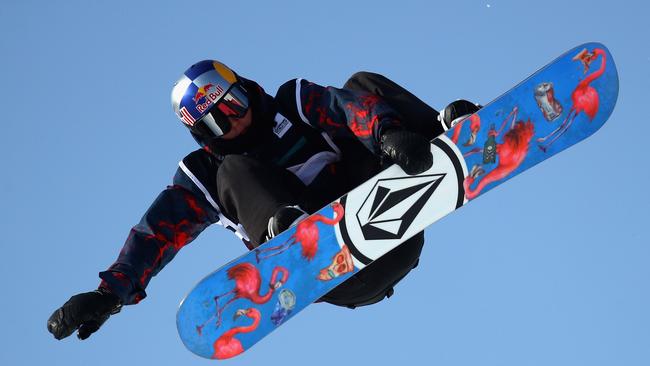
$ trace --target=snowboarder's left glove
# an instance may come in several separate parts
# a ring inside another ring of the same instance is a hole
[[[380,141],[381,150],[384,155],[393,162],[399,165],[407,174],[412,175],[421,173],[429,169],[433,163],[433,159],[430,148],[430,143],[426,138],[419,134],[407,130],[395,129],[391,129],[382,134]]]
[[[102,324],[112,315],[120,311],[121,307],[120,299],[115,295],[102,288],[91,292],[83,293],[73,296],[60,308],[55,311],[48,320],[47,325],[48,331],[53,334],[55,338],[59,340],[67,337],[78,329],[77,335],[79,339],[84,340],[99,329]]]

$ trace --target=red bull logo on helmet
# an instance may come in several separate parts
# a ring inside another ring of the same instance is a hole
[[[224,88],[219,85],[215,85],[211,83],[209,83],[199,88],[192,100],[197,104],[196,108],[200,113],[204,113],[224,92]]]

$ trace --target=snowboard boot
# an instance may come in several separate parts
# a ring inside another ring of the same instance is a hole
[[[482,106],[478,104],[475,104],[466,100],[461,99],[455,101],[451,103],[442,110],[438,116],[438,119],[444,127],[446,131],[452,128],[459,122],[468,116],[478,111]]]
[[[267,228],[267,240],[271,239],[290,228],[294,226],[301,220],[309,216],[308,214],[298,206],[283,206],[277,210],[273,216],[269,220]]]

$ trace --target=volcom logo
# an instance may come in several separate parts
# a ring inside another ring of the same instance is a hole
[[[409,176],[396,166],[388,168],[378,176],[364,183],[339,200],[344,206],[347,214],[335,227],[338,242],[346,245],[349,249],[356,268],[362,268],[395,247],[423,230],[432,223],[464,204],[463,181],[468,172],[461,152],[452,141],[444,135],[432,142],[431,149],[434,163],[430,170],[416,176]]]
[[[378,180],[370,194],[363,203],[356,214],[364,239],[369,240],[400,239],[420,212],[426,203],[444,179],[446,173],[429,175]]]

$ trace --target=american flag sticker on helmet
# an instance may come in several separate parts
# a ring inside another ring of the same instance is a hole
[[[185,107],[182,107],[179,112],[179,116],[182,121],[182,122],[191,127],[193,126],[196,121],[195,119],[189,112]]]

